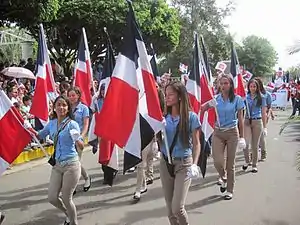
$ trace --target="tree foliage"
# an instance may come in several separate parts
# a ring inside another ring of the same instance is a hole
[[[217,62],[228,58],[230,51],[230,46],[231,36],[226,30],[226,26],[223,21],[226,16],[228,16],[233,9],[233,5],[230,1],[225,8],[218,8],[215,0],[173,0],[172,3],[180,12],[181,21],[181,28],[179,44],[175,50],[168,54],[164,55],[164,59],[160,65],[160,70],[167,71],[169,67],[173,69],[173,74],[177,72],[179,63],[183,63],[189,66],[192,59],[193,41],[194,31],[203,36],[208,50],[211,67],[214,67]]]
[[[247,37],[242,41],[242,45],[237,46],[237,52],[239,59],[241,65],[245,65],[247,69],[251,72],[256,76],[264,76],[268,74],[273,72],[273,69],[277,61],[277,54],[274,48],[268,40],[264,38],[255,36],[256,35],[252,35]]]
[[[117,53],[122,43],[122,37],[126,28],[125,25],[125,19],[128,9],[126,1],[122,0],[66,0],[62,1],[54,0],[34,1],[27,7],[27,1],[16,0],[18,1],[11,1],[11,6],[19,9],[18,13],[2,18],[2,21],[6,19],[12,22],[16,22],[22,27],[27,28],[37,39],[38,35],[38,23],[43,22],[48,41],[48,47],[51,49],[53,57],[57,59],[62,65],[66,71],[70,71],[71,63],[74,61],[76,49],[77,51],[82,26],[86,29],[92,61],[105,51],[105,35],[102,28],[106,27],[109,33],[114,47]],[[178,44],[179,40],[180,26],[177,11],[169,6],[165,0],[135,0],[133,4],[136,14],[138,22],[141,26],[142,32],[147,43],[153,43],[159,53],[165,53],[170,51]],[[36,13],[29,13],[34,2],[39,2],[34,5],[42,5],[48,3],[43,11],[36,9]],[[21,18],[25,14],[29,17]],[[52,12],[52,17],[48,14]]]

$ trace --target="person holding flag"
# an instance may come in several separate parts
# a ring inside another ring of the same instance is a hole
[[[73,194],[80,178],[81,172],[81,166],[76,148],[82,150],[84,146],[83,138],[80,134],[80,129],[78,123],[74,119],[70,101],[65,96],[58,96],[54,102],[53,119],[40,131],[37,134],[40,139],[44,139],[48,134],[54,142],[54,153],[48,162],[53,166],[50,179],[48,193],[48,199],[51,204],[65,213],[66,217],[64,225],[78,225],[76,208],[72,199],[73,198]],[[60,192],[62,192],[61,198],[59,196]]]
[[[75,120],[78,124],[81,132],[81,136],[84,138],[86,135],[88,131],[89,123],[89,108],[85,105],[81,103],[81,92],[79,88],[77,87],[71,87],[67,92],[71,105]],[[85,169],[81,163],[81,174],[85,181],[84,187],[83,188],[84,192],[86,192],[90,189],[91,185],[91,178],[88,174]],[[77,149],[80,159],[82,156],[82,151],[78,150]],[[76,193],[76,189],[74,193],[75,194]]]
[[[255,79],[251,79],[248,84],[248,93],[245,99],[247,111],[246,109],[245,128],[244,128],[246,143],[246,147],[244,150],[245,164],[242,168],[245,172],[250,164],[251,165],[250,161],[249,148],[250,141],[251,141],[252,159],[252,172],[257,174],[258,170],[257,168],[258,156],[258,148],[260,139],[262,134],[266,136],[267,134],[266,122],[267,120],[267,108],[266,99],[262,95],[259,88],[259,83]]]
[[[167,158],[168,153],[164,141],[160,142],[162,155],[160,163],[160,175],[168,213],[168,217],[171,225],[189,225],[187,213],[184,207],[185,202],[192,178],[196,178],[200,176],[200,172],[197,165],[200,154],[200,130],[201,126],[197,114],[191,111],[188,94],[184,85],[180,82],[171,82],[166,87],[166,111],[167,113],[165,117],[166,125],[166,136],[167,142],[170,146],[169,151],[172,160],[170,164]]]
[[[220,182],[221,185],[220,190],[223,194],[227,190],[225,197],[224,195],[225,200],[231,200],[233,196],[233,192],[235,179],[235,160],[237,147],[243,149],[247,146],[244,137],[244,120],[243,111],[245,106],[242,98],[234,93],[234,83],[232,77],[229,75],[222,75],[219,79],[220,91],[215,98],[217,103],[216,107],[219,120],[216,124],[215,127],[212,140],[212,154],[214,161],[214,165],[221,179]],[[203,109],[208,108],[208,104]],[[225,151],[227,152],[226,157],[225,156]],[[224,162],[224,157],[225,159],[225,165]]]

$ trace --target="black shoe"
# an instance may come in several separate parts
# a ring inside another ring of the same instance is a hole
[[[153,179],[150,179],[146,181],[147,186],[148,185],[153,184]]]
[[[5,217],[2,213],[0,219],[0,224],[2,224],[3,220],[4,222]]]
[[[244,165],[243,164],[242,168],[245,172],[246,171],[248,167],[248,164]]]
[[[65,225],[70,225],[70,222],[65,221],[64,224]]]
[[[91,184],[87,187],[83,187],[84,192],[90,191],[89,190],[90,188],[92,183],[91,178],[92,177],[89,177],[90,183]]]
[[[143,190],[141,190],[141,194],[143,194],[147,192],[147,188]]]
[[[75,193],[77,193],[76,188],[73,193],[73,196],[77,194]]]

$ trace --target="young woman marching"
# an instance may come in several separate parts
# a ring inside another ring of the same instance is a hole
[[[80,131],[81,131],[81,135],[84,139],[88,131],[89,123],[89,111],[88,107],[80,102],[81,96],[81,92],[79,88],[77,87],[72,87],[67,92],[71,105],[75,120],[79,125]],[[83,166],[81,164],[81,174],[85,181],[83,188],[84,192],[86,192],[90,189],[91,185],[91,178],[88,174]],[[81,160],[82,157],[82,151],[78,151],[78,153]],[[74,193],[75,195],[76,191],[76,189]]]
[[[188,225],[188,218],[187,213],[184,207],[187,195],[191,182],[191,178],[199,176],[199,171],[197,165],[200,153],[200,139],[199,135],[200,131],[200,122],[197,115],[190,110],[190,106],[187,91],[184,85],[180,82],[171,82],[166,87],[166,101],[167,113],[165,117],[166,121],[166,137],[169,145],[170,153],[172,160],[172,164],[168,163],[166,148],[163,140],[161,146],[162,155],[160,163],[160,173],[168,214],[169,221],[171,225]]]
[[[54,101],[53,119],[38,133],[38,137],[43,140],[48,134],[54,142],[54,152],[52,164],[53,168],[51,174],[48,192],[48,199],[51,204],[66,214],[67,218],[64,224],[67,225],[77,225],[77,215],[75,206],[72,199],[73,193],[79,181],[81,172],[81,166],[76,148],[79,149],[83,149],[84,145],[82,136],[80,136],[80,129],[77,122],[73,120],[73,115],[70,102],[65,96],[60,96]],[[63,194],[59,197],[60,192]]]
[[[219,120],[216,124],[213,135],[212,144],[212,154],[214,161],[214,165],[219,174],[221,178],[220,183],[221,185],[220,190],[223,194],[227,189],[227,191],[224,197],[226,201],[232,199],[235,180],[235,163],[236,151],[238,147],[242,149],[246,148],[246,143],[244,137],[244,119],[243,115],[244,103],[241,97],[234,94],[234,85],[233,80],[230,76],[226,75],[222,75],[219,80],[220,89],[220,93],[216,97],[217,106],[217,111]],[[227,148],[227,153],[225,158],[225,151]],[[226,162],[224,164],[224,157]]]
[[[248,84],[248,93],[246,97],[246,115],[244,133],[245,131],[246,147],[244,150],[245,163],[246,163],[243,167],[244,172],[249,167],[247,166],[252,165],[252,172],[257,174],[258,170],[257,168],[258,156],[258,148],[261,135],[265,135],[266,137],[267,131],[266,125],[267,117],[267,109],[266,100],[260,92],[259,85],[255,79],[251,79]],[[251,141],[252,159],[252,163],[250,163],[249,145]]]
[[[270,93],[266,91],[263,85],[263,83],[260,78],[255,78],[259,85],[259,89],[262,95],[266,100],[267,109],[267,113],[266,118],[267,116],[266,126],[268,123],[269,117],[271,117],[273,121],[274,117],[272,111],[271,105],[272,103],[272,97]],[[261,161],[265,161],[266,159],[267,154],[266,145],[265,135],[261,135],[261,136],[260,140],[259,145],[261,149]]]

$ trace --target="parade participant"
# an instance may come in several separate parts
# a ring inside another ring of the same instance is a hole
[[[68,97],[70,101],[75,120],[78,124],[80,129],[81,135],[84,139],[88,131],[89,125],[89,111],[88,107],[80,102],[81,96],[81,92],[79,88],[77,87],[71,87],[68,91]],[[85,169],[81,163],[81,174],[85,181],[83,188],[84,192],[86,192],[90,189],[91,185],[91,178],[88,174]],[[78,150],[78,153],[81,160],[82,157],[82,151]]]
[[[72,199],[73,193],[79,181],[81,172],[81,166],[76,148],[79,149],[83,149],[84,145],[82,136],[80,134],[80,129],[77,122],[73,120],[73,115],[70,102],[65,96],[60,96],[54,101],[53,119],[38,133],[38,137],[43,140],[48,134],[54,142],[54,153],[49,163],[53,166],[50,179],[48,193],[48,199],[51,204],[66,214],[67,218],[64,224],[67,225],[77,225],[77,214],[75,206]],[[59,197],[60,192],[63,194]]]
[[[171,164],[168,163],[166,147],[163,140],[161,143],[161,149],[162,155],[160,163],[160,175],[167,208],[169,221],[171,225],[188,225],[188,216],[184,206],[187,195],[191,182],[191,178],[198,177],[200,173],[197,165],[200,153],[200,122],[197,115],[191,111],[187,91],[184,85],[180,82],[171,82],[166,87],[166,111],[167,113],[165,117],[166,123],[166,136],[171,157]]]
[[[104,102],[105,94],[105,84],[102,84],[100,87],[100,91],[96,93],[93,97],[91,109],[93,113],[100,113]],[[103,178],[103,184],[106,185],[112,186],[113,185],[113,181],[116,175],[117,175],[117,171],[116,171],[110,167],[102,164]],[[112,144],[110,141],[107,141],[102,138],[100,143],[101,147],[102,147],[106,148]],[[97,148],[96,150],[93,150],[94,155],[97,151]],[[99,154],[99,162],[101,165],[100,158],[100,152]],[[101,151],[101,149],[100,147],[100,151]]]
[[[227,192],[224,197],[226,201],[232,199],[235,180],[235,163],[236,151],[238,147],[242,149],[246,148],[246,143],[244,137],[244,118],[243,114],[244,104],[242,98],[234,93],[234,85],[232,77],[228,75],[222,75],[219,80],[220,86],[220,93],[216,97],[217,107],[216,105],[219,120],[216,124],[213,135],[212,142],[212,154],[214,161],[214,165],[219,174],[222,179],[220,183],[221,185],[220,190],[223,194],[227,189]],[[225,157],[225,163],[223,162]],[[226,152],[226,158],[225,155],[225,150]]]
[[[259,89],[262,95],[266,100],[267,112],[267,119],[266,124],[267,126],[268,122],[269,117],[271,117],[273,121],[274,119],[274,115],[273,115],[271,106],[272,102],[272,98],[271,93],[265,90],[262,80],[259,78],[255,78],[259,85]],[[260,140],[259,145],[261,149],[261,161],[265,161],[266,159],[267,154],[266,147],[266,142],[265,135],[261,135],[261,136]]]
[[[248,92],[246,96],[246,116],[244,130],[246,142],[246,147],[244,150],[244,155],[246,164],[242,167],[244,171],[249,167],[247,166],[252,165],[252,172],[257,174],[258,170],[257,168],[258,156],[258,147],[261,135],[267,135],[266,121],[267,121],[266,113],[267,111],[266,99],[261,95],[258,82],[254,78],[248,82]],[[251,141],[252,159],[252,164],[250,162],[249,145]]]
[[[136,190],[133,197],[134,200],[140,200],[142,194],[146,192],[147,192],[147,185],[149,185],[153,183],[154,176],[153,175],[153,160],[155,155],[158,151],[158,145],[156,135],[151,142],[148,145],[142,152],[142,162],[138,164],[137,169],[137,181]],[[164,96],[163,92],[157,83],[156,82],[156,87],[158,94],[161,110],[164,111]]]

